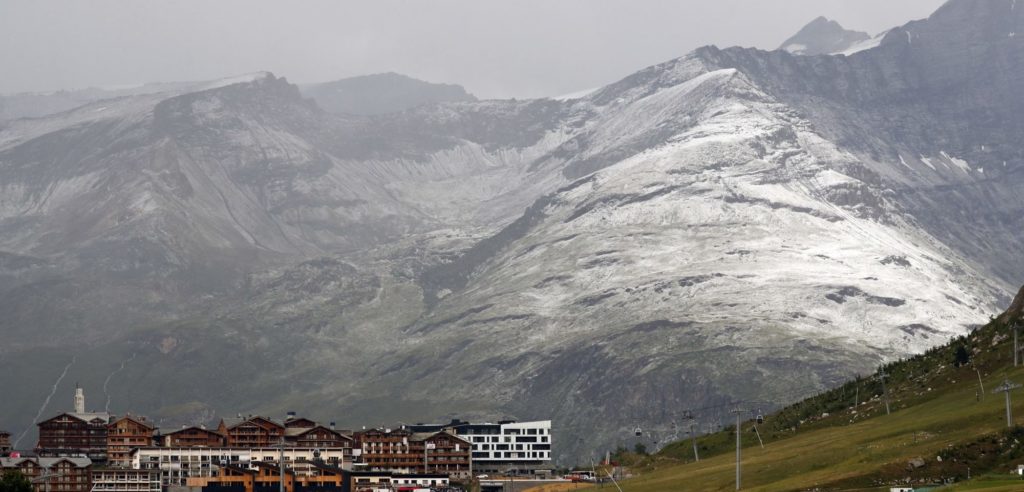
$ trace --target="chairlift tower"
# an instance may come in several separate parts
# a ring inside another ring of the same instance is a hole
[[[743,410],[738,405],[730,412],[736,415],[736,425],[735,429],[736,437],[736,471],[735,484],[736,490],[740,490],[741,486],[741,451],[742,447],[741,438],[741,415],[746,412]]]
[[[1021,385],[1012,382],[1008,379],[1005,379],[1002,385],[993,390],[993,393],[1003,392],[1005,394],[1006,408],[1007,427],[1012,427],[1011,403],[1010,392],[1013,390],[1021,387]]]

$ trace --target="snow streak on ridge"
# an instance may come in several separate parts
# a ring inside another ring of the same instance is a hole
[[[62,372],[53,385],[49,394],[33,419],[29,426],[25,428],[18,438],[13,444],[12,447],[16,449],[18,445],[28,432],[33,424],[37,423],[43,413],[56,392],[59,385],[67,373],[70,367],[75,363],[77,356],[73,356],[71,361],[66,365]]]
[[[133,353],[129,358],[122,361],[119,368],[116,369],[109,374],[105,380],[103,386],[103,392],[106,397],[106,403],[103,411],[110,413],[111,396],[108,390],[108,386],[113,376],[124,369],[128,363],[135,359],[137,354]]]

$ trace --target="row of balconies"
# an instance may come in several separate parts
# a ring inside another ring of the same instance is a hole
[[[147,483],[137,485],[133,484],[126,485],[116,484],[93,484],[92,490],[113,490],[129,492],[161,491],[161,485],[159,481],[154,484]]]

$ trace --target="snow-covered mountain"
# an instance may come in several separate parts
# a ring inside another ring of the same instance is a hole
[[[784,42],[779,49],[783,50],[795,55],[809,55],[807,56],[841,53],[871,40],[871,36],[866,33],[844,29],[838,22],[822,17],[818,17],[804,27],[796,34]]]
[[[1024,276],[1019,247],[1023,223],[1021,125],[1024,16],[1012,0],[952,0],[930,18],[892,30],[875,46],[838,56],[799,56],[783,51],[705,48],[629,76],[587,95],[559,100],[446,102],[370,116],[332,114],[303,98],[297,87],[269,74],[181,90],[99,101],[62,114],[12,122],[0,129],[0,329],[0,383],[18,393],[0,405],[0,418],[26,428],[48,393],[71,383],[58,377],[67,365],[91,394],[105,394],[112,406],[175,421],[240,411],[280,414],[296,406],[315,417],[356,424],[463,417],[555,418],[561,454],[632,441],[636,424],[666,439],[674,413],[742,398],[783,404],[889,359],[925,349],[988,319]],[[32,365],[31,384],[11,384]]]

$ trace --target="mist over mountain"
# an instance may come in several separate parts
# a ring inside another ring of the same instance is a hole
[[[67,366],[95,401],[170,422],[197,422],[234,412],[281,414],[290,409],[350,426],[452,417],[554,419],[557,452],[565,454],[624,443],[636,425],[662,430],[675,412],[744,398],[787,403],[891,359],[927,349],[986,321],[1020,284],[1024,166],[1020,141],[1024,15],[1013,0],[952,0],[929,18],[890,30],[876,46],[837,56],[801,56],[790,52],[708,47],[630,75],[577,100],[478,101],[456,86],[437,86],[390,74],[300,88],[273,74],[259,74],[170,90],[94,101],[62,113],[7,122],[0,130],[0,384],[12,392],[0,405],[0,418],[27,429],[49,393],[68,394],[74,380],[59,377]],[[583,442],[571,437],[582,427],[592,430]]]
[[[476,101],[475,97],[465,91],[461,86],[450,84],[433,84],[395,73],[380,74],[349,78],[325,83],[307,85],[300,87],[304,96],[314,99],[321,108],[334,113],[360,115],[376,115],[397,112],[423,105],[447,102],[463,102]]]
[[[106,88],[91,88],[76,90],[59,91],[44,93],[23,93],[0,95],[0,121],[45,116],[70,110],[83,105],[103,99],[110,99],[120,97],[172,91],[187,88],[196,84],[185,82],[179,83],[154,83],[128,87]]]

